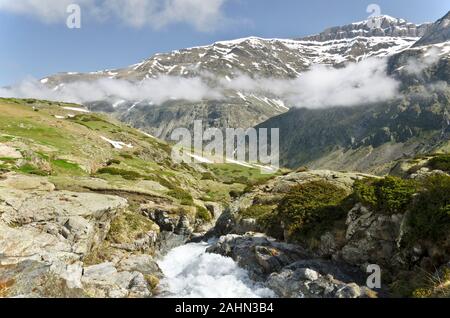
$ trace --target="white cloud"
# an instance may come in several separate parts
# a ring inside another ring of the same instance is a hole
[[[221,84],[225,87],[246,92],[253,92],[268,93],[281,97],[292,106],[314,108],[338,106],[346,106],[361,105],[378,102],[394,98],[398,93],[399,83],[386,74],[387,60],[372,58],[358,63],[352,63],[342,68],[337,69],[329,66],[317,65],[294,80],[286,80],[262,78],[253,79],[247,76],[240,76],[230,82],[222,81]]]
[[[187,78],[168,76],[162,76],[155,79],[149,79],[139,84],[130,82],[125,80],[107,79],[96,80],[92,82],[82,81],[61,85],[56,89],[49,88],[40,82],[32,79],[26,80],[17,85],[7,88],[0,88],[0,96],[7,97],[27,98],[44,99],[48,100],[81,103],[104,100],[115,101],[113,100],[147,101],[157,104],[161,104],[169,100],[184,100],[192,102],[200,101],[204,99],[219,99],[222,97],[218,91],[212,90],[199,78]]]
[[[0,89],[0,96],[43,99],[80,103],[104,100],[112,102],[119,100],[138,101],[148,101],[154,104],[161,104],[169,100],[185,100],[191,102],[196,102],[207,99],[217,100],[224,98],[229,90],[237,91],[282,99],[289,105],[295,107],[322,108],[326,107],[364,105],[389,100],[398,96],[399,83],[386,74],[387,60],[373,58],[357,63],[352,63],[338,69],[326,66],[316,66],[295,79],[253,78],[244,75],[238,76],[230,81],[223,78],[215,78],[213,74],[204,72],[201,77],[189,78],[163,75],[157,78],[151,78],[139,83],[133,83],[125,80],[109,79],[103,79],[89,82],[81,81],[65,84],[55,90],[35,80],[27,80],[8,89]]]
[[[68,6],[76,1],[73,0],[0,0],[0,11],[4,11],[8,12],[36,17],[42,21],[48,23],[54,23],[66,20],[68,15],[66,11]],[[76,3],[82,6],[91,6],[94,1],[90,0],[77,0]]]
[[[432,47],[424,53],[420,59],[415,57],[409,58],[405,67],[405,71],[410,74],[416,75],[420,75],[423,71],[429,68],[438,63],[441,57],[441,50],[435,47]]]
[[[95,18],[102,21],[106,20],[117,19],[126,25],[138,28],[149,26],[158,29],[171,24],[182,23],[188,24],[200,31],[210,31],[223,24],[226,19],[223,12],[224,3],[229,0],[75,0],[0,0],[0,11],[4,11],[36,17],[46,23],[51,23],[64,22],[68,15],[66,11],[69,4],[75,3],[81,6],[83,17]]]

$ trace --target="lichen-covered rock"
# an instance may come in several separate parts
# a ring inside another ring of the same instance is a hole
[[[350,264],[363,266],[369,264],[389,265],[390,266],[395,265],[396,260],[395,255],[398,251],[398,244],[400,236],[400,229],[405,216],[400,214],[386,215],[373,212],[358,203],[349,213],[347,219],[346,243],[340,253],[341,258]]]

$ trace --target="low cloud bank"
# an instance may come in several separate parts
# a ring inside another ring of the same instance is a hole
[[[191,102],[197,102],[203,100],[219,100],[224,98],[229,90],[239,91],[244,94],[275,97],[283,100],[290,106],[316,108],[326,107],[363,105],[392,99],[398,95],[399,83],[386,74],[386,60],[374,59],[369,59],[359,63],[353,63],[338,69],[322,65],[314,67],[295,79],[254,78],[244,75],[240,75],[230,80],[223,78],[212,78],[210,73],[203,76],[188,78],[163,75],[157,78],[148,79],[138,83],[133,83],[125,80],[105,79],[87,82],[82,81],[61,85],[56,88],[49,87],[36,80],[27,80],[10,88],[0,89],[0,96],[11,97],[44,99],[79,103],[83,103],[102,100],[108,100],[112,102],[119,100],[136,101],[147,101],[157,105],[169,100],[185,100]]]
[[[126,80],[110,79],[102,79],[94,81],[81,81],[60,85],[54,88],[51,88],[34,79],[29,79],[22,82],[9,88],[0,89],[0,96],[6,97],[29,98],[42,99],[78,103],[82,103],[105,100],[113,102],[118,100],[135,101],[147,101],[157,104],[161,104],[169,100],[185,100],[190,102],[194,102],[206,99],[220,99],[221,95],[216,91],[211,89],[199,78],[187,78],[167,76],[162,76],[158,78],[146,80],[140,83],[134,83]]]
[[[283,98],[288,104],[298,107],[305,107],[316,108],[336,106],[350,106],[378,102],[394,98],[398,92],[399,83],[394,79],[388,76],[386,72],[387,67],[386,60],[374,59],[369,59],[358,63],[352,63],[343,68],[336,69],[332,67],[321,65],[313,66],[311,70],[292,80],[266,79],[262,78],[252,79],[246,76],[242,76],[229,83],[222,81],[225,86],[237,90],[248,92],[267,92]]]

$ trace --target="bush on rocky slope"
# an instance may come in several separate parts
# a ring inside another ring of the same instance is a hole
[[[97,171],[98,174],[107,174],[116,176],[120,176],[125,179],[128,180],[136,180],[143,177],[142,176],[142,175],[137,172],[129,170],[119,169],[121,168],[109,167],[104,167],[106,168],[102,168]]]
[[[428,165],[431,169],[436,170],[441,170],[446,172],[450,172],[450,155],[446,154],[447,155],[439,155],[431,159],[428,163]]]
[[[450,177],[443,175],[436,175],[424,180],[419,193],[412,202],[408,224],[410,228],[407,239],[412,243],[418,240],[430,240],[435,242],[447,239],[450,240]]]
[[[348,195],[346,191],[339,187],[324,181],[315,181],[296,186],[282,199],[277,208],[277,217],[283,222],[287,238],[295,240],[313,236],[323,233],[326,229],[331,227],[335,221],[345,218],[348,208],[344,203]]]
[[[407,237],[407,241],[413,243],[417,240],[429,240],[436,241],[441,239],[448,235],[450,228],[450,201],[449,197],[450,189],[450,177],[446,175],[434,175],[422,180],[416,180],[402,179],[390,176],[380,180],[369,179],[356,182],[354,186],[354,195],[355,201],[359,202],[369,207],[378,213],[393,214],[403,214],[409,211],[408,223],[409,227]]]
[[[413,180],[407,180],[390,176],[380,180],[370,179],[357,181],[354,186],[354,196],[355,200],[376,210],[376,211],[388,214],[404,213],[414,194],[417,190],[417,186]]]
[[[205,208],[200,206],[196,206],[196,219],[206,222],[210,222],[212,219],[211,213]]]

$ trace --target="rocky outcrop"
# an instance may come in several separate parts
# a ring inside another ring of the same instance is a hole
[[[116,213],[127,206],[126,200],[119,197],[86,193],[79,193],[64,191],[53,191],[54,186],[44,179],[14,175],[7,175],[5,180],[0,181],[0,225],[2,229],[0,233],[0,244],[3,263],[11,263],[25,259],[46,259],[51,262],[55,259],[61,259],[63,254],[66,258],[79,259],[86,255],[93,247],[103,241],[109,229],[109,224]]]
[[[300,259],[308,257],[308,255],[301,247],[293,245],[277,242],[262,234],[247,234],[243,236],[237,235],[230,235],[222,236],[214,245],[207,249],[207,252],[214,253],[233,258],[241,267],[246,268],[254,278],[260,279],[275,271],[281,270],[285,266],[290,264]]]
[[[139,272],[134,272],[124,271],[118,272],[113,263],[104,263],[84,268],[81,282],[87,294],[92,297],[101,298],[105,298],[144,297],[151,296],[150,287],[143,274]]]
[[[64,191],[56,191],[54,186],[44,178],[23,176],[9,173],[0,182],[0,282],[8,286],[2,293],[3,296],[40,297],[82,297],[86,296],[103,297],[146,297],[152,294],[143,274],[157,272],[158,268],[152,259],[141,256],[124,255],[114,263],[106,263],[92,266],[88,266],[83,263],[87,255],[103,242],[109,230],[110,224],[115,216],[127,207],[127,200],[116,196]]]
[[[358,204],[349,212],[346,223],[347,227],[346,236],[346,244],[334,257],[338,257],[350,264],[358,265],[365,268],[369,264],[378,264],[381,266],[394,265],[399,262],[398,255],[398,246],[400,239],[400,233],[401,227],[404,222],[404,215],[399,214],[391,215],[381,215],[371,211],[360,204]]]
[[[0,144],[0,158],[20,159],[23,158],[23,157],[20,151],[16,150],[15,148],[10,146],[6,144]]]
[[[362,174],[340,173],[329,171],[306,171],[293,173],[275,178],[263,185],[256,187],[231,205],[227,211],[218,219],[215,229],[209,233],[208,237],[224,235],[207,251],[233,258],[241,266],[248,270],[255,279],[262,281],[279,295],[283,297],[370,297],[375,296],[374,292],[364,286],[369,266],[374,264],[382,268],[382,288],[375,291],[383,297],[387,295],[390,284],[397,281],[399,273],[412,273],[413,269],[419,267],[425,273],[434,273],[439,266],[449,261],[448,244],[442,241],[438,244],[425,240],[415,242],[413,247],[408,237],[410,214],[407,209],[396,213],[384,212],[355,201],[355,196],[350,196],[346,199],[342,216],[333,225],[322,232],[290,242],[295,244],[282,243],[283,238],[288,238],[281,230],[277,241],[268,237],[273,232],[272,228],[277,226],[276,222],[280,222],[279,227],[282,231],[283,221],[276,217],[276,207],[286,194],[295,186],[313,181],[322,181],[343,189],[350,195],[355,181],[367,177],[372,179],[377,177]],[[424,167],[409,175],[409,178],[418,179],[446,173]],[[246,211],[274,214],[269,216],[271,221],[270,228],[264,228],[267,215],[259,219],[244,218]],[[269,207],[269,210],[247,209],[252,206]]]
[[[238,235],[228,235],[222,237],[206,251],[210,253],[214,253],[233,258],[241,267],[249,271],[250,276],[254,279],[262,282],[280,297],[297,298],[347,298],[372,297],[377,294],[354,282],[361,281],[361,274],[355,268],[342,264],[336,264],[330,261],[315,259],[313,255],[307,252],[299,246],[278,242],[262,234],[247,234],[242,236]]]
[[[399,19],[384,15],[379,16],[367,20],[343,26],[330,28],[321,33],[320,34],[304,38],[303,40],[316,41],[326,41],[344,39],[348,39],[358,37],[383,37],[387,36],[392,37],[422,37],[430,28],[432,24],[428,23],[418,25],[408,22],[402,19]]]
[[[298,262],[287,267],[278,273],[273,273],[268,279],[266,284],[279,295],[286,298],[367,298],[376,297],[376,293],[364,286],[361,286],[353,282],[347,283],[336,278],[330,274],[322,274],[312,268],[315,266],[306,267],[309,265],[302,262]],[[335,268],[326,268],[324,273]],[[347,282],[352,280],[350,278]],[[327,267],[331,267],[329,264]]]

